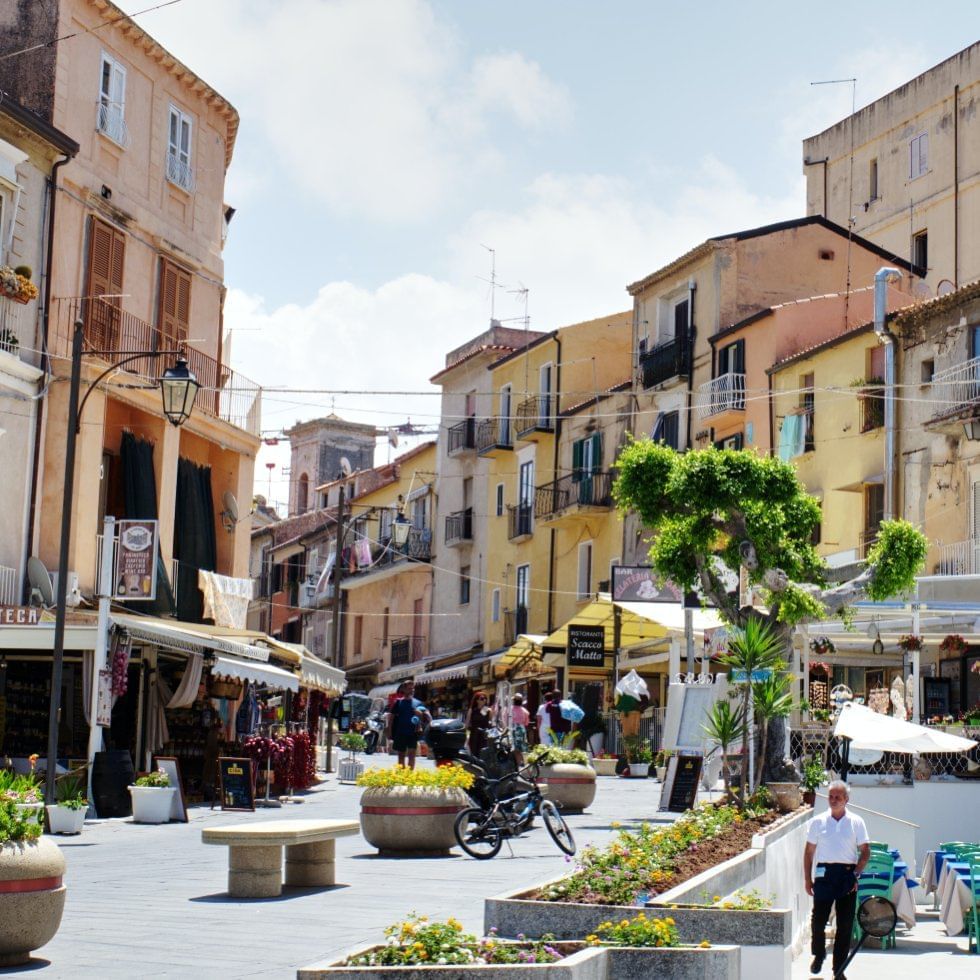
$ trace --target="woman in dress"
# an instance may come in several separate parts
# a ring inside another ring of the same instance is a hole
[[[512,699],[511,726],[511,739],[517,764],[520,768],[524,763],[524,755],[528,747],[527,729],[530,722],[530,716],[528,711],[524,706],[524,700],[522,694],[515,694]]]
[[[485,694],[477,692],[473,697],[466,719],[465,723],[469,733],[469,750],[471,754],[478,758],[487,744],[486,730],[492,725],[491,711],[487,704],[487,698]]]

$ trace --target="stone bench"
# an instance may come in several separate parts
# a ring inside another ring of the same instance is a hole
[[[319,887],[335,885],[335,838],[360,833],[358,821],[338,820],[281,820],[213,827],[202,829],[202,843],[229,847],[228,895],[238,898],[267,898],[281,896],[283,884],[283,847],[286,859],[285,885],[302,887]]]

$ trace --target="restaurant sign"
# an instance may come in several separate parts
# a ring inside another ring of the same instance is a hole
[[[0,625],[9,626],[37,625],[41,620],[41,610],[36,607],[12,606],[0,606]]]
[[[116,522],[118,530],[113,593],[116,601],[151,601],[156,599],[156,567],[158,524],[157,520],[121,520]]]
[[[605,658],[605,627],[598,626],[570,624],[567,629],[568,636],[567,643],[567,663],[569,667],[603,668]]]

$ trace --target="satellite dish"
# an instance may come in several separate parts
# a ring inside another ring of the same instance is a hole
[[[913,283],[911,292],[917,301],[924,301],[932,298],[932,293],[931,289],[927,283],[921,281]]]
[[[945,296],[955,291],[954,283],[947,279],[942,279],[938,285],[937,290],[937,296]]]
[[[238,504],[236,498],[231,492],[226,490],[223,494],[222,499],[225,511],[233,522],[237,522],[239,518]]]
[[[352,471],[352,467],[350,461],[346,456],[342,456],[340,460],[340,467],[342,476],[347,477],[351,475]]]
[[[31,556],[28,561],[27,568],[29,581],[31,586],[31,598],[32,604],[35,598],[46,608],[52,607],[55,603],[54,591],[50,574],[41,560],[35,556]]]

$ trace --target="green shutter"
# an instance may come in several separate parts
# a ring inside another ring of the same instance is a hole
[[[580,481],[582,477],[582,467],[584,440],[578,440],[572,443],[572,478],[574,482]]]
[[[595,432],[591,438],[593,443],[592,450],[592,473],[599,473],[602,469],[601,433],[602,432]]]

